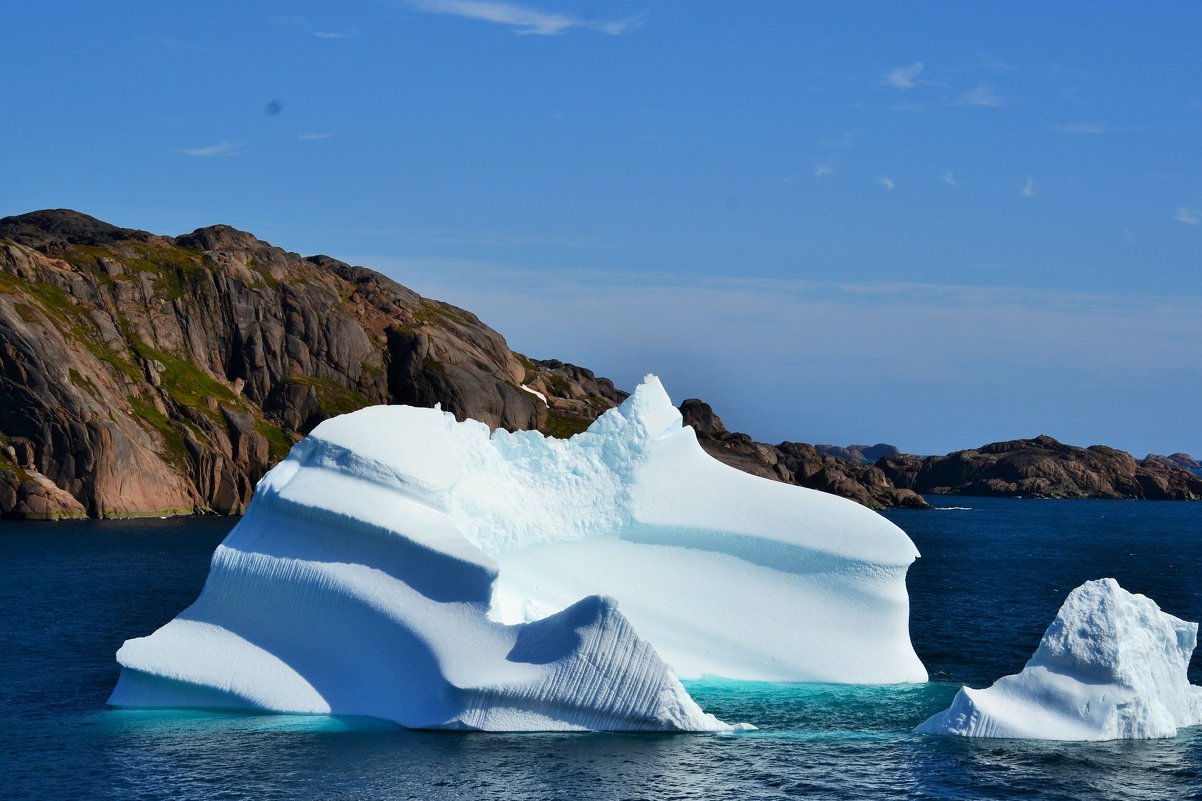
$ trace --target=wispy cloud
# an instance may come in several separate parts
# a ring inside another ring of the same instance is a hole
[[[1035,195],[1035,186],[1033,177],[1028,177],[1024,185],[1020,191],[1020,195],[1025,198],[1029,198]]]
[[[894,180],[887,176],[879,176],[878,181],[879,185],[886,191],[894,191],[896,184]]]
[[[1014,72],[1017,68],[988,53],[982,52],[976,53],[976,63],[973,68],[1005,73]]]
[[[513,28],[520,35],[559,35],[573,29],[587,29],[618,36],[643,24],[645,13],[615,20],[598,20],[589,15],[581,16],[544,11],[526,6],[495,0],[405,0],[404,5],[420,12],[454,16],[498,24]]]
[[[822,140],[819,144],[822,148],[841,149],[848,149],[853,147],[858,136],[862,133],[864,129],[848,129],[841,133],[839,136]]]
[[[1202,209],[1194,209],[1183,207],[1179,207],[1176,212],[1174,219],[1179,222],[1190,225],[1199,225],[1202,221]]]
[[[1064,123],[1052,125],[1052,130],[1057,133],[1071,135],[1098,135],[1107,133],[1113,130],[1104,124],[1100,123]]]
[[[835,167],[833,163],[828,161],[820,162],[815,165],[814,174],[815,177],[823,177],[835,174]]]
[[[277,16],[271,21],[276,25],[286,27],[294,27],[315,38],[330,40],[359,38],[360,34],[357,29],[351,28],[340,30],[324,30],[316,26],[306,18],[297,16]]]
[[[335,133],[331,132],[302,132],[296,137],[300,141],[313,141],[329,139],[335,136]]]
[[[943,173],[941,180],[946,184],[953,187],[957,187],[961,185],[959,181],[955,177],[952,171],[948,170]]]
[[[229,141],[223,141],[213,145],[202,147],[177,150],[182,154],[195,157],[214,157],[234,155],[243,152],[246,148],[245,143],[237,143]]]
[[[963,93],[956,98],[955,104],[965,106],[991,108],[1003,105],[1006,101],[998,95],[992,86],[986,82],[981,82],[973,89]]]
[[[895,68],[886,73],[883,80],[884,84],[903,91],[912,88],[918,75],[923,71],[925,65],[921,62],[914,62],[916,63]]]

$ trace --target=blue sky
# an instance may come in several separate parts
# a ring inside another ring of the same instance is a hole
[[[22,3],[6,11],[4,124],[0,126],[0,215],[53,206],[75,208],[121,225],[173,234],[224,221],[303,254],[321,252],[377,268],[421,292],[471,308],[527,354],[582,363],[630,388],[646,372],[659,373],[674,397],[702,396],[734,427],[770,441],[894,442],[910,451],[939,452],[1044,432],[1077,444],[1108,443],[1137,452],[1202,449],[1202,54],[1202,4],[959,3],[866,4],[669,2],[503,3],[484,0],[398,0],[380,3]]]

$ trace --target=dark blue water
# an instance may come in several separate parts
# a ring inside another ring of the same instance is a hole
[[[924,555],[910,572],[914,645],[935,679],[929,685],[867,688],[692,682],[690,689],[705,708],[728,720],[755,722],[761,730],[741,735],[502,735],[417,733],[363,719],[106,710],[104,702],[117,676],[113,654],[125,638],[149,633],[192,601],[203,583],[210,553],[232,521],[192,520],[56,524],[0,524],[0,801],[11,799],[661,799],[751,799],[793,797],[845,799],[1202,799],[1202,731],[1188,730],[1168,741],[1068,744],[919,737],[908,730],[948,703],[961,681],[980,686],[1022,667],[1068,591],[1087,579],[1110,575],[1184,619],[1202,620],[1202,504],[955,499],[970,510],[889,513],[914,539]],[[1202,660],[1194,657],[1191,679],[1202,684]]]

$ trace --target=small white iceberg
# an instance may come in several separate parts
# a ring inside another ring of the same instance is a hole
[[[1126,591],[1111,577],[1085,583],[1071,592],[1044,635],[1036,652],[1020,673],[1003,677],[986,689],[961,688],[949,709],[929,718],[915,730],[925,734],[1079,741],[1175,737],[1178,728],[1202,724],[1202,688],[1188,683],[1187,668],[1197,640],[1198,623],[1184,621],[1161,611],[1154,600]]]

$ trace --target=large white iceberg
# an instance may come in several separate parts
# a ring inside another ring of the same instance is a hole
[[[922,733],[982,737],[1063,740],[1098,740],[1175,737],[1178,728],[1202,724],[1202,688],[1188,683],[1187,668],[1197,640],[1198,624],[1181,620],[1162,611],[1150,598],[1126,591],[1112,578],[1087,582],[1070,593],[1034,654],[1020,673],[1003,677],[986,689],[961,688],[949,709],[928,719],[915,730]]]
[[[746,475],[706,455],[655,377],[649,377],[621,407],[604,413],[587,431],[563,442],[532,432],[496,432],[432,408],[374,407],[325,421],[261,481],[248,512],[214,554],[209,578],[197,602],[151,636],[127,641],[116,655],[123,670],[109,703],[119,706],[227,707],[277,711],[372,715],[413,727],[499,730],[592,729],[714,730],[726,725],[700,710],[675,677],[708,674],[738,679],[883,683],[927,679],[909,641],[905,573],[917,552],[905,534],[882,517],[847,500]]]

